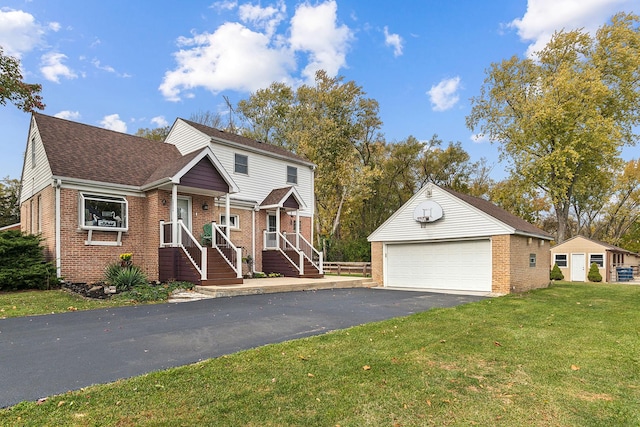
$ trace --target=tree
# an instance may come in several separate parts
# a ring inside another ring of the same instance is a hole
[[[557,263],[554,263],[553,267],[550,273],[550,280],[563,280],[564,276],[561,271]]]
[[[197,123],[214,128],[219,129],[226,129],[222,118],[219,113],[214,113],[208,110],[204,111],[201,110],[197,112],[190,115],[189,120],[193,122]]]
[[[237,110],[247,127],[243,129],[242,134],[247,137],[279,146],[295,152],[296,147],[291,146],[292,142],[289,138],[290,128],[293,119],[292,114],[295,103],[295,91],[284,83],[274,82],[268,88],[258,90],[247,100],[238,101]]]
[[[6,105],[7,101],[11,102],[18,108],[26,112],[32,112],[37,109],[42,110],[46,107],[42,102],[42,98],[40,94],[42,87],[40,84],[29,84],[24,82],[20,67],[20,61],[16,58],[4,55],[2,47],[0,45],[0,105]]]
[[[14,224],[20,222],[20,212],[18,203],[20,187],[20,181],[17,179],[12,179],[8,176],[0,180],[0,227]]]
[[[170,126],[163,126],[165,127],[160,127],[152,129],[148,128],[141,128],[136,131],[135,135],[138,136],[155,141],[162,142],[166,139],[170,130]]]
[[[620,163],[621,147],[635,144],[638,140],[637,127],[640,122],[640,70],[637,59],[640,55],[640,40],[639,17],[631,14],[618,14],[593,37],[582,31],[557,32],[542,51],[538,52],[535,59],[521,59],[516,57],[491,65],[480,95],[472,99],[472,110],[467,119],[467,126],[474,131],[478,130],[500,145],[501,158],[510,160],[512,176],[544,192],[551,201],[558,224],[557,241],[562,243],[568,231],[570,208],[579,187],[587,188],[590,181],[611,179],[613,172]]]

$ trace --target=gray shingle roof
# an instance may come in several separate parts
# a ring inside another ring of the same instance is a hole
[[[542,237],[552,239],[552,235],[521,218],[509,212],[486,200],[476,197],[454,191],[450,189],[440,187],[445,191],[446,191],[487,214],[507,225],[513,228],[518,232]]]
[[[34,112],[34,117],[54,176],[133,186],[140,186],[159,178],[169,177],[179,170],[179,165],[188,163],[175,146],[161,142],[62,119]],[[164,171],[166,176],[159,176]]]

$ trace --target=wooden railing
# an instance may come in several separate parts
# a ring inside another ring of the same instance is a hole
[[[356,274],[366,276],[371,276],[371,262],[324,262],[324,269],[325,273],[332,274],[342,275],[343,274],[349,275],[350,274]]]
[[[178,229],[176,242],[173,241],[173,229],[174,223],[166,223],[160,220],[160,247],[179,247],[183,250],[187,257],[196,269],[200,275],[202,280],[207,280],[207,248],[200,245],[198,241],[192,234],[184,224],[182,220],[178,220],[177,225]]]
[[[228,237],[223,229],[214,222],[212,222],[212,234],[211,243],[213,248],[219,251],[219,252],[233,270],[235,271],[237,278],[242,278],[242,262],[241,249],[235,246]]]

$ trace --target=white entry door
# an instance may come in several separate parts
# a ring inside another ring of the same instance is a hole
[[[178,197],[177,206],[178,219],[181,219],[189,231],[192,231],[191,216],[192,207],[191,206],[191,198],[183,197]]]
[[[571,254],[571,281],[584,282],[586,278],[585,271],[586,270],[585,263],[585,254]]]

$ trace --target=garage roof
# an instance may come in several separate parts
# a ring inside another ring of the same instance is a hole
[[[429,183],[421,189],[368,237],[369,241],[401,242],[408,241],[429,241],[486,237],[495,235],[516,234],[529,236],[546,240],[552,240],[553,236],[521,218],[514,215],[486,200],[464,194]],[[442,209],[443,214],[441,218],[422,225],[414,218],[414,210],[427,200],[437,203]]]

